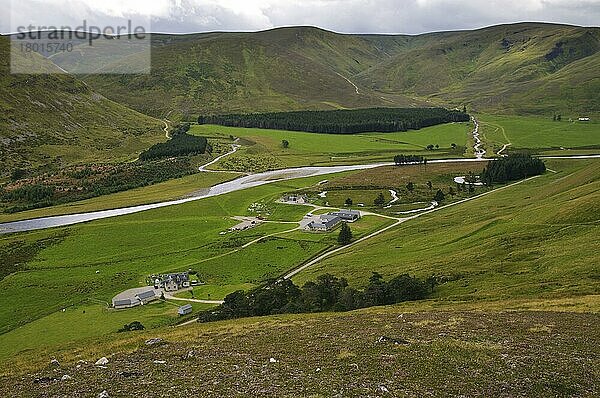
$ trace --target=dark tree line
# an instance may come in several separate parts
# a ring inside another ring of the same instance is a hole
[[[459,111],[440,108],[372,108],[368,109],[324,111],[305,111],[253,114],[210,115],[200,116],[198,120],[199,124],[214,124],[235,127],[273,129],[336,134],[347,134],[367,132],[389,132],[413,130],[440,124],[452,122],[465,122],[470,120],[469,115]]]
[[[416,155],[405,155],[401,154],[394,157],[394,161],[396,165],[417,164],[422,164],[426,163],[426,159],[422,156]]]
[[[193,136],[183,132],[182,132],[175,135],[167,142],[154,145],[140,155],[140,160],[144,161],[161,158],[181,156],[206,153],[207,145],[207,139],[204,137]]]
[[[481,177],[482,181],[488,185],[495,183],[500,183],[522,179],[542,174],[546,171],[546,167],[543,161],[528,154],[522,154],[517,153],[489,162],[488,167],[483,170]]]
[[[349,286],[347,281],[328,274],[319,276],[315,282],[308,282],[300,288],[289,280],[283,280],[273,281],[262,287],[256,288],[248,292],[236,291],[225,298],[224,303],[213,310],[205,311],[199,315],[199,322],[208,322],[229,319],[287,313],[310,313],[334,311],[346,311],[373,306],[386,305],[407,301],[419,300],[428,297],[432,285],[428,282],[412,277],[407,274],[401,275],[386,282],[380,274],[374,272],[365,291],[360,291]]]

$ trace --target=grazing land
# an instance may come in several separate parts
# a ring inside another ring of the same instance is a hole
[[[327,177],[331,187],[357,188],[368,183],[382,187],[402,186],[407,178],[415,181],[420,190],[431,193],[423,184],[430,178],[435,188],[450,187],[454,176],[476,171],[473,164],[434,164],[426,166],[382,167],[379,180],[370,170],[281,182],[176,206],[59,229],[4,236],[0,240],[7,266],[14,271],[0,282],[1,295],[8,304],[0,310],[4,334],[0,336],[0,341],[14,341],[17,327],[27,327],[30,335],[36,333],[37,326],[46,328],[63,308],[89,306],[97,300],[107,302],[117,293],[143,284],[147,274],[193,270],[206,285],[194,288],[194,297],[198,299],[221,299],[235,290],[252,288],[271,278],[276,278],[336,244],[337,233],[315,234],[292,230],[312,207],[275,203],[283,194],[305,190]],[[566,204],[549,199],[548,191],[538,191],[536,187],[548,187],[562,200],[575,183],[590,182],[576,197],[585,198],[597,183],[598,167],[593,161],[584,162],[557,161],[553,168],[560,171],[468,203],[415,220],[320,263],[298,275],[294,280],[303,283],[321,273],[331,272],[344,277],[360,289],[359,279],[367,280],[373,270],[388,276],[406,272],[425,278],[435,275],[442,284],[435,290],[434,297],[444,298],[467,297],[499,299],[512,290],[500,285],[514,274],[538,286],[524,296],[538,294],[541,275],[534,272],[517,273],[523,265],[513,265],[505,261],[529,261],[531,248],[519,238],[525,231],[518,223],[500,224],[497,218],[512,216],[514,208],[522,209],[537,203],[539,215]],[[570,283],[569,294],[591,294],[597,291],[584,255],[579,254],[582,264],[576,270],[552,270],[552,275],[560,276],[564,282],[551,279],[545,284],[551,292],[556,283]],[[503,245],[515,245],[513,256],[497,254],[500,243],[492,240],[493,247],[480,247],[475,238],[460,238],[463,234],[477,236],[474,231],[495,231],[489,225],[501,225],[505,234],[516,237]],[[574,250],[592,242],[595,216],[592,212],[576,223],[567,217],[563,223],[573,228]],[[359,238],[391,224],[392,220],[373,215],[351,225],[354,235]],[[269,222],[247,231],[220,234],[239,222],[229,217],[243,215],[255,217],[258,213]],[[138,320],[151,326],[172,322],[172,315],[132,310],[130,321]],[[535,251],[556,253],[558,243],[544,236],[544,247],[537,245]],[[504,268],[481,270],[481,258],[500,261]],[[41,337],[33,342],[61,345],[58,331],[49,341]],[[122,322],[123,318],[108,315],[107,326]],[[438,267],[442,260],[453,259],[448,271]],[[532,226],[530,232],[539,238],[544,228]],[[465,253],[459,250],[463,241],[474,246]],[[587,206],[594,198],[593,194],[580,206]],[[540,203],[527,197],[545,197]],[[584,214],[576,205],[573,215]],[[76,340],[75,334],[69,333],[68,340]],[[365,255],[372,260],[367,264],[362,260]]]
[[[472,123],[453,123],[425,128],[417,131],[389,133],[374,133],[356,134],[340,137],[336,135],[248,128],[227,127],[212,125],[193,125],[190,131],[192,134],[223,139],[230,136],[239,137],[242,144],[248,144],[235,154],[218,163],[213,167],[229,170],[254,172],[296,166],[353,164],[377,162],[392,162],[395,155],[399,153],[419,154],[430,157],[462,157],[469,138],[469,133],[472,129]],[[428,145],[439,145],[439,150],[427,150]],[[286,149],[281,145],[284,140],[290,144]],[[456,144],[457,149],[452,149],[452,144]]]
[[[336,244],[337,234],[312,234],[300,231],[281,233],[295,228],[304,215],[311,211],[311,207],[281,204],[274,202],[283,194],[312,186],[326,177],[321,176],[268,185],[182,205],[55,230],[40,231],[1,237],[0,242],[12,269],[23,272],[9,274],[0,284],[5,297],[19,297],[20,303],[4,307],[1,312],[5,332],[34,321],[43,323],[44,318],[65,308],[87,304],[90,299],[107,302],[120,291],[142,284],[148,274],[155,273],[194,270],[206,285],[194,288],[195,299],[221,299],[232,291],[250,288],[268,279],[277,277]],[[370,179],[382,187],[404,174],[421,177],[414,180],[419,184],[425,177],[425,170],[416,166],[382,168],[381,181],[367,176],[363,172],[343,173],[330,178],[331,184],[340,179],[338,186],[364,185],[363,179]],[[236,224],[230,217],[239,215],[260,216],[271,222],[250,230],[232,234],[219,235]],[[390,224],[391,220],[375,216],[368,216],[352,226],[355,237],[359,238]],[[428,166],[430,175],[440,174],[440,180],[452,181],[453,176],[462,174],[471,167],[461,164],[450,165],[437,164]],[[275,235],[244,248],[245,244],[275,233]],[[132,315],[144,323],[146,317],[133,310]],[[353,175],[357,176],[355,181],[347,180]],[[201,175],[220,175],[212,172]],[[23,249],[15,252],[15,246]]]
[[[578,122],[578,115],[562,116],[562,121],[553,121],[552,114],[546,117],[518,116],[481,115],[480,119],[481,123],[484,142],[488,148],[494,148],[494,153],[501,149],[504,144],[511,144],[510,149],[527,149],[537,152],[546,152],[554,149],[556,154],[568,155],[590,151],[596,153],[600,151],[600,121]]]
[[[513,298],[556,298],[576,296],[597,295],[600,291],[596,263],[600,218],[598,210],[600,178],[600,162],[592,161],[562,161],[548,162],[549,167],[557,171],[470,202],[421,217],[416,221],[403,224],[391,233],[385,234],[358,245],[350,251],[338,253],[293,278],[298,283],[314,279],[317,275],[328,273],[347,278],[350,283],[361,283],[373,270],[387,276],[407,273],[421,277],[435,276],[442,282],[434,294],[445,300],[493,300]],[[369,258],[369,268],[365,267],[364,258]]]

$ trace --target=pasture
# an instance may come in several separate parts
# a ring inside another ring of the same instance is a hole
[[[400,153],[414,153],[432,157],[462,157],[462,151],[450,149],[453,143],[462,148],[467,145],[468,135],[473,125],[469,123],[450,123],[414,131],[390,133],[372,133],[345,135],[323,134],[314,133],[227,127],[212,125],[194,125],[189,133],[221,139],[231,136],[242,138],[242,144],[250,144],[237,153],[215,166],[238,171],[262,171],[263,169],[313,165],[353,164],[367,162],[389,162],[393,160],[393,156]],[[438,145],[439,149],[431,151],[426,150],[427,145]],[[263,164],[262,168],[247,169],[258,162]],[[289,142],[289,148],[283,148],[282,143],[283,139]]]
[[[440,284],[433,295],[443,302],[534,298],[553,299],[576,296],[595,295],[600,293],[596,263],[600,222],[598,206],[600,199],[600,161],[586,161],[549,161],[547,165],[559,173],[549,172],[540,177],[461,205],[438,211],[402,225],[395,230],[358,245],[350,251],[345,251],[325,260],[295,277],[294,281],[300,284],[327,272],[346,279],[359,288],[374,270],[387,277],[405,273],[424,278],[434,276]],[[363,258],[370,258],[367,267]]]
[[[143,286],[147,274],[194,270],[206,285],[195,289],[197,298],[221,299],[227,294],[238,289],[247,289],[268,279],[277,277],[333,244],[334,239],[315,240],[301,239],[302,233],[297,236],[276,236],[297,226],[297,222],[310,211],[310,207],[274,203],[283,193],[317,183],[323,176],[272,184],[176,206],[63,228],[0,237],[0,248],[5,267],[12,272],[0,281],[0,298],[4,304],[0,309],[1,345],[21,336],[20,330],[27,328],[26,336],[42,332],[37,328],[62,331],[60,321],[54,330],[48,325],[64,317],[63,309],[77,308],[109,302],[114,295],[129,288]],[[165,312],[148,310],[153,305],[114,314],[109,310],[99,318],[68,312],[72,317],[70,324],[81,331],[81,337],[87,337],[88,333],[101,334],[120,326],[124,320],[138,320],[150,326],[173,322],[172,309]],[[250,230],[220,235],[238,223],[232,216],[256,216],[255,208],[263,209],[262,216],[270,221]],[[356,232],[357,236],[370,232],[387,221],[380,218],[379,223],[370,222]],[[32,341],[41,344],[53,344],[60,334],[56,332]],[[102,321],[106,326],[95,331],[90,325],[90,319]],[[243,248],[245,244],[272,234],[277,235]],[[64,333],[64,339],[72,339],[78,332]]]
[[[563,154],[572,154],[589,149],[595,149],[594,153],[598,153],[600,146],[600,122],[592,120],[591,122],[578,122],[576,115],[571,118],[575,121],[569,122],[569,117],[564,116],[561,122],[552,120],[552,115],[546,118],[529,116],[516,116],[480,115],[483,139],[488,148],[494,147],[496,152],[505,144],[512,143],[511,149],[529,149],[541,151],[564,148]]]
[[[42,346],[55,346],[116,331],[124,323],[138,320],[151,328],[174,323],[176,317],[170,308],[161,304],[122,312],[102,311],[97,302],[108,302],[117,292],[143,285],[146,276],[153,273],[192,270],[208,285],[194,288],[195,298],[218,299],[235,290],[250,288],[267,279],[277,277],[335,244],[337,233],[313,234],[297,231],[285,233],[295,226],[276,221],[298,222],[311,207],[274,203],[282,194],[313,186],[326,177],[332,186],[349,187],[371,184],[383,187],[404,185],[403,176],[420,183],[429,180],[438,185],[483,164],[437,164],[426,167],[413,166],[381,169],[379,180],[367,171],[315,177],[276,183],[176,206],[59,229],[4,236],[0,237],[1,256],[12,273],[0,280],[0,300],[4,303],[0,310],[0,345],[11,347],[18,343],[29,350]],[[599,167],[594,161],[555,161],[548,166],[559,171],[474,201],[415,220],[326,260],[299,274],[294,281],[301,283],[328,271],[359,285],[375,270],[387,276],[407,272],[422,277],[434,275],[442,282],[434,294],[438,300],[494,300],[517,297],[550,297],[597,294],[599,289],[590,269],[595,251],[593,237],[597,235],[598,215],[596,210]],[[257,207],[270,222],[244,232],[219,234],[237,223],[231,216],[254,214]],[[355,236],[360,237],[388,225],[392,221],[369,215],[351,226]],[[245,248],[241,246],[267,235],[272,237]],[[17,353],[8,347],[3,353],[7,358]],[[92,322],[104,322],[101,328],[91,328]]]

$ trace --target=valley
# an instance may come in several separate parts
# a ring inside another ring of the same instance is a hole
[[[148,74],[20,75],[8,73],[9,36],[0,36],[0,323],[0,384],[8,396],[157,396],[157,391],[174,396],[570,396],[593,397],[600,394],[598,329],[600,308],[600,272],[598,261],[600,226],[600,74],[600,28],[540,23],[519,23],[469,30],[410,35],[342,34],[311,27],[288,27],[249,33],[152,34],[152,72]],[[41,69],[72,67],[73,57],[34,57]],[[138,300],[128,309],[114,303],[125,296]],[[94,57],[94,47],[81,48],[80,57]],[[99,73],[111,67],[109,60],[97,60]],[[146,302],[132,293],[144,291],[153,298]],[[184,274],[185,284],[171,280]]]

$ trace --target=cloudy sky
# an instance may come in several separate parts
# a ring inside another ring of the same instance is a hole
[[[523,21],[539,21],[563,23],[598,27],[600,19],[600,0],[440,0],[203,0],[0,0],[0,7],[11,12],[3,12],[0,21],[0,33],[15,32],[17,27],[30,25],[39,26],[79,26],[84,19],[98,26],[115,25],[129,18],[144,25],[151,22],[151,31],[178,33],[214,31],[252,31],[292,25],[309,25],[346,33],[397,33],[414,34],[433,31],[477,28],[496,24]]]

